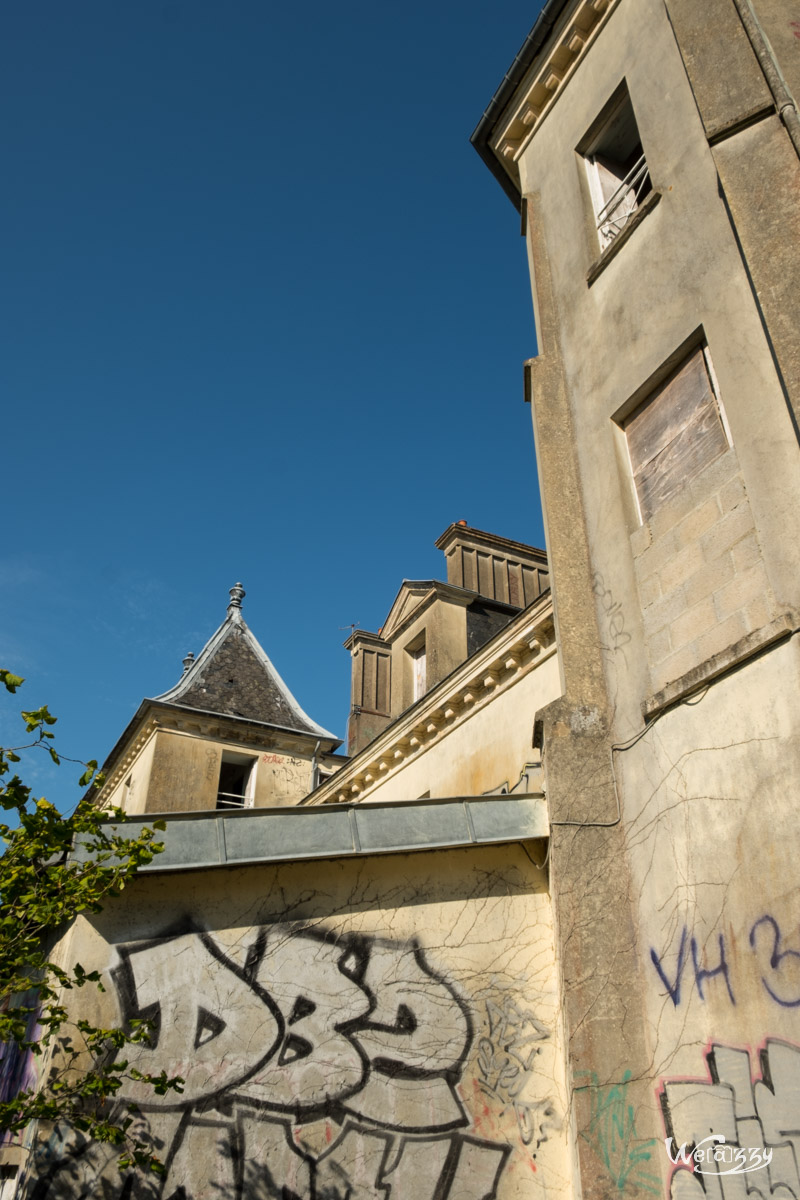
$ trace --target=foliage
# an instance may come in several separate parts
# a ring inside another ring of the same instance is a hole
[[[43,750],[57,765],[62,759],[53,745],[55,719],[45,707],[21,713],[30,740],[23,746],[0,750],[0,801],[8,823],[0,824],[0,837],[5,847],[0,860],[0,1020],[0,1133],[15,1134],[33,1120],[66,1120],[89,1137],[121,1147],[120,1167],[135,1165],[163,1169],[146,1144],[133,1136],[131,1115],[113,1118],[113,1100],[126,1079],[145,1080],[160,1094],[181,1089],[182,1079],[141,1074],[125,1060],[126,1047],[149,1040],[149,1022],[131,1020],[125,1028],[100,1028],[83,1019],[70,1020],[64,994],[92,983],[104,991],[99,971],[86,972],[79,962],[68,968],[50,958],[57,939],[80,912],[98,913],[106,899],[118,895],[139,869],[163,849],[150,827],[126,838],[122,810],[99,810],[89,796],[80,800],[71,815],[63,816],[47,799],[35,799],[12,766],[20,761],[20,751]],[[9,1081],[19,1084],[19,1065],[32,1054],[48,1067],[42,1086],[24,1087],[15,1095],[6,1095]],[[84,763],[79,787],[100,786],[103,781],[95,761]],[[0,682],[13,694],[24,681],[6,670],[0,670]]]

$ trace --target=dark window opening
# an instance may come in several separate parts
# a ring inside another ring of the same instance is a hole
[[[217,808],[242,808],[252,802],[251,790],[250,786],[255,759],[250,758],[225,756],[221,762],[217,799]]]
[[[623,84],[603,111],[577,151],[584,157],[600,247],[604,251],[624,228],[645,199],[653,190],[648,167],[627,87]]]

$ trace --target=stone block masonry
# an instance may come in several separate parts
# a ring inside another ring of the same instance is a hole
[[[658,511],[649,523],[634,531],[631,540],[648,653],[652,691],[656,693],[762,627],[775,617],[776,611],[760,549],[746,490],[735,453],[732,449],[709,465],[678,498]]]

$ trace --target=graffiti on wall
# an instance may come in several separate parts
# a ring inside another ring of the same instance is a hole
[[[35,1089],[38,1079],[37,1063],[32,1050],[23,1048],[20,1044],[14,1041],[0,1042],[0,1102],[7,1102],[23,1091]],[[38,994],[36,989],[31,989],[15,997],[15,1003],[24,1008],[29,1009],[25,1027],[25,1041],[30,1042],[36,1041],[41,1031],[38,1022],[37,1010]],[[19,1134],[12,1134],[6,1131],[0,1137],[0,1143],[16,1142],[21,1140]],[[3,1013],[7,1012],[12,1005],[11,999],[6,997],[0,1006]]]
[[[606,586],[604,578],[599,571],[595,570],[592,577],[592,585],[593,591],[600,603],[611,643],[611,648],[615,651],[621,649],[631,641],[631,634],[625,627],[625,615],[620,601],[616,600],[614,595],[610,588]]]
[[[506,995],[500,1001],[489,999],[485,1002],[485,1029],[478,1042],[477,1068],[480,1090],[499,1102],[499,1115],[503,1116],[507,1106],[513,1110],[522,1144],[528,1147],[533,1160],[540,1145],[547,1140],[548,1131],[561,1128],[553,1100],[540,1094],[535,1071],[536,1059],[541,1052],[541,1044],[550,1038],[549,1030],[528,1010],[520,1006],[513,995]]]
[[[252,1200],[385,1200],[390,1192],[392,1200],[491,1200],[511,1148],[464,1132],[472,1122],[457,1089],[473,1040],[471,1012],[446,978],[432,968],[419,944],[273,927],[248,931],[244,943],[224,946],[208,933],[191,933],[122,947],[112,978],[125,1017],[152,1021],[151,1043],[130,1060],[139,1071],[183,1076],[183,1094],[154,1095],[152,1090],[131,1080],[122,1099],[139,1107],[167,1169],[159,1192],[164,1200]],[[73,1148],[59,1155],[48,1145],[40,1155],[37,1199],[83,1195],[96,1166]],[[105,1175],[103,1197],[155,1196],[153,1181],[113,1180],[113,1172]]]
[[[690,991],[693,982],[700,1001],[707,1001],[711,984],[717,979],[717,995],[726,996],[734,1006],[739,985],[734,979],[725,934],[719,933],[703,948],[684,924],[678,943],[667,949],[650,948],[650,960],[674,1007],[679,1007]],[[764,913],[751,924],[747,935],[750,957],[738,956],[739,969],[752,972],[759,980],[764,993],[781,1008],[800,1008],[800,950],[796,948],[800,941],[795,935],[793,947],[791,933],[787,934],[773,915]]]
[[[664,1080],[660,1095],[667,1137],[667,1151],[670,1161],[679,1163],[671,1176],[670,1200],[742,1200],[748,1197],[781,1200],[800,1200],[800,1048],[783,1040],[768,1039],[759,1054],[755,1073],[748,1050],[713,1044],[706,1054],[706,1078]],[[712,1137],[724,1138],[725,1148],[731,1147],[735,1160],[748,1168],[747,1173],[731,1171],[731,1151],[716,1149],[716,1158],[707,1151],[700,1171],[689,1161],[693,1147],[708,1146]]]
[[[310,777],[310,764],[305,760],[296,757],[280,755],[273,753],[264,753],[261,757],[261,762],[267,765],[274,785],[278,785],[281,791],[299,790],[302,795],[308,790]]]
[[[660,1195],[660,1174],[652,1169],[651,1161],[656,1153],[656,1139],[643,1139],[637,1133],[634,1106],[629,1095],[631,1072],[626,1070],[620,1083],[601,1083],[595,1072],[580,1072],[578,1078],[587,1081],[576,1086],[576,1092],[587,1091],[590,1104],[589,1119],[581,1133],[602,1163],[616,1190],[623,1193],[629,1186],[643,1192]]]

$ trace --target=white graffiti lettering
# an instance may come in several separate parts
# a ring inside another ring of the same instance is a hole
[[[79,1134],[58,1153],[40,1157],[34,1200],[71,1200],[100,1191],[111,1200],[386,1200],[493,1200],[510,1148],[468,1134],[471,1121],[457,1090],[473,1039],[471,1014],[453,986],[429,965],[419,944],[274,926],[222,940],[205,933],[187,933],[119,948],[119,965],[111,971],[123,1018],[152,1021],[150,1044],[139,1047],[129,1061],[139,1071],[183,1076],[184,1091],[161,1096],[129,1079],[119,1103],[139,1106],[142,1132],[166,1166],[162,1183],[133,1172],[124,1177]],[[537,1038],[548,1036],[534,1023],[514,1032],[510,1008],[503,1019],[525,1072],[530,1075]]]
[[[668,1080],[663,1085],[662,1104],[668,1137],[665,1143],[670,1161],[676,1166],[671,1182],[670,1200],[742,1200],[749,1194],[796,1200],[800,1197],[800,1048],[778,1040],[768,1040],[760,1056],[761,1078],[753,1081],[749,1052],[715,1044],[707,1055],[707,1080]],[[740,1176],[755,1170],[761,1171],[770,1182],[746,1184]]]

